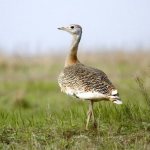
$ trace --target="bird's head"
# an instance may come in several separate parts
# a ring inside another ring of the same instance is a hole
[[[57,29],[62,30],[63,30],[68,32],[73,35],[81,35],[82,33],[82,27],[80,25],[74,24],[72,24],[66,27],[61,27]]]

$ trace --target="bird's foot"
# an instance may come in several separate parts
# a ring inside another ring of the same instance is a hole
[[[93,124],[93,128],[96,129],[97,129],[97,125],[98,127],[96,120]]]

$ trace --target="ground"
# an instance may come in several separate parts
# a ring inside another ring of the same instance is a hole
[[[124,105],[116,105],[110,102],[99,102],[94,104],[94,112],[98,127],[93,129],[91,122],[88,131],[85,130],[86,116],[88,105],[86,101],[79,101],[78,99],[70,97],[60,92],[60,89],[57,83],[57,77],[63,66],[65,56],[51,55],[43,56],[25,57],[16,55],[12,57],[3,55],[1,55],[0,64],[0,145],[0,149],[17,149],[21,150],[28,149],[82,149],[92,150],[125,149],[146,150],[150,149],[150,93],[147,91],[150,91],[150,53],[141,51],[129,53],[120,51],[111,53],[109,52],[85,54],[87,53],[81,53],[79,58],[84,64],[101,69],[107,74],[113,83],[118,89]]]

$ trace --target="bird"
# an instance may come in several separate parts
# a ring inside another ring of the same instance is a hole
[[[86,126],[85,127],[87,131],[88,129],[89,122],[92,118],[93,126],[96,127],[96,123],[94,115],[93,106],[94,102],[98,102],[103,100],[108,101],[110,101],[116,104],[122,104],[122,100],[120,99],[118,91],[112,83],[104,72],[98,69],[87,66],[80,62],[77,56],[78,48],[81,39],[82,33],[82,28],[80,25],[76,24],[71,24],[71,25],[57,28],[60,30],[66,31],[72,35],[72,42],[70,48],[70,50],[66,58],[63,70],[61,72],[58,77],[58,83],[62,92],[66,93],[68,95],[75,97],[79,99],[84,100],[89,102],[89,108],[87,112]]]

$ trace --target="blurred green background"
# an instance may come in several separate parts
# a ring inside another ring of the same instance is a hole
[[[108,52],[98,53],[80,53],[79,59],[80,58],[84,64],[101,69],[109,76],[117,88],[123,101],[123,105],[119,106],[108,102],[103,102],[95,103],[94,111],[98,125],[98,129],[93,129],[91,123],[89,131],[85,131],[85,126],[86,112],[88,108],[87,102],[70,97],[60,92],[57,82],[57,76],[62,69],[65,58],[64,56],[56,55],[38,56],[30,57],[1,55],[0,62],[0,145],[1,149],[102,149],[149,149],[150,135],[150,93],[149,95],[150,87],[150,52],[145,52],[127,53],[120,51],[112,53]]]
[[[132,150],[150,150],[150,39],[150,21],[149,17],[150,11],[150,1],[146,0],[121,0],[107,0],[103,1],[99,0],[78,0],[74,1],[58,0],[23,0],[1,0],[0,3],[0,149],[7,150],[11,149],[26,150],[30,149],[37,150],[60,150],[68,149],[73,150],[112,150]],[[94,104],[94,112],[98,127],[93,129],[91,122],[88,131],[85,130],[85,125],[88,106],[87,101],[81,101],[75,98],[70,97],[61,92],[57,82],[57,78],[64,66],[65,57],[69,51],[69,47],[71,39],[70,35],[57,30],[58,27],[68,25],[73,23],[80,24],[83,29],[83,36],[80,43],[78,56],[80,61],[89,66],[103,70],[108,76],[119,91],[123,104],[119,106],[109,102],[99,102]]]

